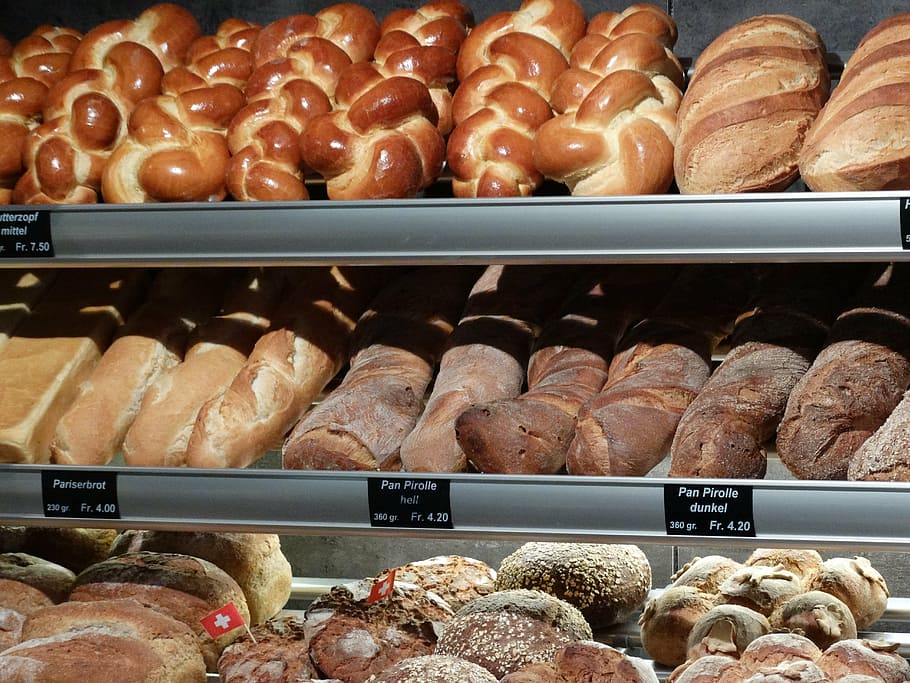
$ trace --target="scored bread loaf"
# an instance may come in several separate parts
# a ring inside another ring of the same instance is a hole
[[[687,194],[704,194],[783,190],[798,177],[798,158],[806,132],[828,97],[830,84],[823,42],[813,26],[793,16],[768,14],[751,17],[731,27],[716,37],[698,57],[678,112],[678,132],[674,158],[675,178],[680,191]]]
[[[58,464],[100,465],[108,463],[121,447],[125,434],[138,413],[143,396],[163,372],[177,365],[184,357],[189,332],[217,311],[228,276],[224,269],[181,269],[167,268],[158,274],[145,301],[128,319],[91,373],[80,386],[78,394],[58,422],[50,448],[52,461]]]
[[[851,459],[866,439],[885,422],[910,384],[910,319],[904,294],[910,272],[900,264],[878,268],[873,281],[862,289],[834,323],[825,346],[790,394],[777,437],[777,448],[781,461],[797,477],[803,479],[846,479]]]
[[[90,372],[109,343],[117,327],[123,323],[145,289],[147,274],[144,270],[91,269],[87,271],[65,271],[60,273],[33,312],[17,326],[14,335],[0,351],[0,380],[4,389],[0,392],[0,462],[47,463],[51,458],[50,445],[57,422],[74,398],[80,383]]]
[[[686,267],[669,286],[666,295],[646,318],[628,330],[611,362],[607,381],[602,390],[587,401],[579,411],[575,434],[567,452],[567,469],[570,474],[630,476],[646,474],[667,456],[680,417],[708,379],[712,352],[716,345],[732,328],[735,318],[744,308],[751,285],[752,274],[747,270],[720,265]]]
[[[295,286],[275,313],[273,326],[255,344],[246,361],[226,387],[200,407],[186,446],[186,464],[192,467],[245,467],[279,444],[347,360],[350,336],[358,319],[381,286],[394,275],[395,269],[363,267],[312,267],[298,273]]]
[[[134,420],[124,436],[122,448],[127,465],[150,466],[181,466],[187,464],[187,444],[200,408],[207,401],[220,394],[243,366],[255,343],[267,328],[284,286],[284,273],[279,269],[250,269],[228,294],[220,315],[207,319],[195,331],[182,362],[160,373],[144,395]]]
[[[910,51],[906,39],[910,24],[910,13],[901,13],[890,17],[874,26],[862,39],[850,56],[829,101],[808,132],[799,160],[800,171],[807,185],[815,191],[849,191],[906,189],[910,180],[907,112],[910,106],[906,78],[910,63]]]
[[[530,356],[527,375],[527,391],[517,397],[474,404],[459,415],[455,423],[456,438],[472,467],[484,473],[557,473],[565,468],[567,450],[575,430],[575,421],[579,408],[603,386],[615,347],[623,333],[653,306],[675,268],[617,267],[594,279],[590,288],[585,286],[564,304],[559,314],[545,324]]]
[[[400,449],[402,468],[407,471],[457,472],[467,470],[468,460],[456,437],[455,424],[460,414],[472,404],[518,396],[522,388],[531,345],[541,325],[565,295],[568,280],[578,276],[569,270],[545,266],[495,266],[487,268],[472,288],[463,314],[441,359],[436,379],[425,409],[414,428],[403,442]]]
[[[282,448],[283,467],[287,469],[400,470],[399,450],[403,440],[416,424],[425,394],[445,345],[461,314],[471,286],[480,272],[476,269],[445,266],[440,268],[421,268],[406,273],[382,289],[358,321],[353,333],[349,366],[339,386],[333,390],[299,422],[286,439]]]

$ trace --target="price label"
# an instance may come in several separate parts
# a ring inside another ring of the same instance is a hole
[[[368,483],[370,522],[372,527],[391,527],[441,529],[453,529],[450,498],[450,481],[446,479],[394,478],[370,477]]]
[[[698,484],[694,485],[665,484],[664,489],[664,499],[666,531],[669,535],[756,537],[753,511],[753,490],[751,486]]]
[[[901,241],[902,249],[906,250],[910,249],[910,197],[899,199],[900,205],[899,213],[900,219]]]
[[[54,258],[54,251],[51,230],[50,211],[10,211],[0,210],[0,258]]]
[[[42,492],[45,517],[89,518],[94,519],[120,519],[120,512],[117,494],[117,480],[115,472],[67,471],[42,471]]]

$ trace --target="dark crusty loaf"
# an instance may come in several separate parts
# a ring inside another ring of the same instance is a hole
[[[689,634],[697,621],[716,605],[717,597],[690,585],[671,586],[648,600],[638,622],[640,627],[642,646],[653,660],[663,665],[678,666],[686,661]]]
[[[579,641],[566,645],[556,652],[552,662],[533,663],[503,677],[500,683],[567,683],[573,681],[603,680],[612,683],[657,683],[658,678],[651,664],[639,658],[628,655],[617,649],[597,641]]]
[[[830,84],[822,40],[812,26],[795,17],[784,15],[758,15],[739,23],[717,36],[698,58],[678,112],[678,131],[674,162],[676,181],[682,193],[703,194],[782,190],[792,183],[798,175],[797,162],[805,134],[827,98]]]
[[[907,189],[910,178],[910,151],[908,147],[910,98],[906,75],[910,66],[910,48],[906,40],[910,25],[910,12],[889,17],[872,28],[862,39],[847,61],[838,84],[818,118],[808,132],[799,161],[800,172],[810,188],[817,191],[849,191]]]
[[[497,572],[485,562],[472,558],[456,555],[442,555],[408,563],[396,568],[395,580],[415,584],[438,595],[455,611],[476,599],[494,592]]]
[[[59,564],[25,553],[0,553],[0,579],[16,581],[26,584],[38,589],[50,598],[55,603],[63,602],[67,597],[72,589],[75,582],[75,573]]]
[[[906,392],[880,427],[860,446],[850,459],[847,472],[848,479],[853,480],[886,481],[910,481],[910,392]]]
[[[309,657],[307,641],[302,617],[290,615],[282,617],[276,617],[251,628],[255,643],[245,634],[224,649],[218,661],[218,671],[221,683],[248,683],[252,681],[259,683],[294,683],[317,677],[317,672]]]

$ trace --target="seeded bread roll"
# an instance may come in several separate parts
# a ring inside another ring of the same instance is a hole
[[[895,643],[863,639],[850,639],[840,641],[830,646],[816,662],[831,678],[836,680],[849,675],[866,675],[876,677],[885,683],[903,683],[910,678],[910,664],[898,651],[899,645]]]
[[[622,622],[641,607],[651,587],[651,568],[646,556],[636,545],[531,542],[525,544],[502,560],[497,573],[496,590],[524,589],[539,590],[553,595],[577,607],[591,626],[596,629]]]
[[[680,585],[670,587],[648,601],[638,621],[641,631],[642,646],[651,658],[658,663],[669,666],[680,666],[687,660],[688,638],[694,626],[717,602],[716,596],[706,593],[693,586]]]
[[[807,588],[832,594],[844,602],[849,608],[855,620],[857,629],[866,629],[874,623],[884,614],[890,593],[884,578],[865,557],[835,557],[825,561],[820,570],[809,584]]]
[[[857,631],[855,621],[848,606],[833,595],[820,591],[809,591],[792,597],[775,610],[769,620],[773,627],[802,633],[822,649],[826,648],[840,640],[857,638]]]
[[[55,603],[63,602],[67,597],[72,589],[75,582],[75,573],[61,565],[24,553],[5,553],[0,555],[0,579],[16,581],[26,584],[38,589],[46,595]]]
[[[379,674],[375,674],[367,680],[371,683],[426,683],[430,681],[457,681],[461,683],[497,683],[498,679],[492,674],[481,666],[457,657],[436,654],[411,658],[398,662]]]

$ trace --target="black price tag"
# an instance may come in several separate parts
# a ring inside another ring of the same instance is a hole
[[[906,250],[910,249],[910,197],[906,198],[899,199],[900,205],[899,213],[900,219],[901,241],[902,249]]]
[[[445,479],[401,478],[382,478],[370,477],[368,483],[370,522],[372,527],[393,527],[439,529],[453,529],[450,496],[450,481]]]
[[[756,537],[753,513],[753,490],[751,486],[699,484],[664,484],[664,499],[666,530],[668,535]]]
[[[42,471],[42,492],[45,517],[87,518],[98,519],[120,519],[120,512],[117,494],[117,480],[115,472],[65,471]]]
[[[54,251],[51,233],[50,211],[7,211],[0,208],[0,258],[54,258]]]

